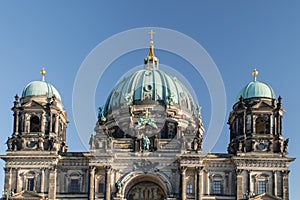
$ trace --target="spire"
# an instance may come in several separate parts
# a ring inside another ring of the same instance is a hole
[[[258,72],[255,68],[252,73],[252,75],[254,78],[254,82],[256,82],[256,78],[258,74]]]
[[[155,32],[151,30],[149,33],[150,37],[150,44],[149,51],[147,56],[144,60],[145,68],[146,69],[150,70],[157,69],[158,65],[158,59],[159,58],[155,57],[154,48],[153,36],[155,33]]]
[[[42,71],[41,69],[40,73],[42,76],[42,81],[45,81],[45,76],[46,72],[44,68],[42,68]]]
[[[153,36],[155,33],[155,32],[151,30],[149,33],[150,37],[150,46],[148,56],[148,58],[152,58],[155,57],[154,51],[153,40]]]

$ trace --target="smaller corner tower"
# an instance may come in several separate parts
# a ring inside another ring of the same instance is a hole
[[[289,200],[288,190],[288,177],[289,171],[288,166],[295,158],[288,158],[288,145],[289,139],[284,139],[282,128],[282,120],[285,110],[282,108],[281,97],[276,100],[275,94],[272,88],[267,84],[257,80],[258,71],[255,68],[252,74],[253,80],[244,87],[238,95],[232,111],[229,117],[228,123],[230,127],[230,142],[228,148],[228,152],[233,155],[232,160],[235,166],[236,174],[236,194],[237,199],[246,199],[267,198]]]
[[[14,118],[13,131],[13,135],[7,139],[7,150],[10,151],[32,150],[51,151],[63,152],[67,151],[66,136],[66,131],[68,120],[68,118],[63,106],[61,98],[57,90],[49,83],[45,81],[46,70],[41,69],[42,80],[30,82],[23,90],[21,98],[16,94],[15,99],[12,109]]]
[[[272,88],[267,84],[257,80],[258,71],[255,68],[252,73],[253,81],[247,84],[240,92],[237,97],[236,102],[233,107],[233,110],[230,114],[228,123],[230,126],[230,143],[227,151],[232,154],[251,152],[267,152],[287,154],[288,139],[284,140],[282,133],[282,120],[285,110],[282,108],[281,97],[276,100],[275,94]]]

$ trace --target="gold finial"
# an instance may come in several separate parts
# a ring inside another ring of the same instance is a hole
[[[254,78],[254,83],[256,80],[256,78],[258,74],[258,72],[255,68],[252,73],[252,75]]]
[[[149,57],[153,58],[155,56],[154,53],[153,39],[153,35],[156,33],[152,30],[149,32],[150,38],[150,47],[149,51],[148,56]]]
[[[45,76],[46,72],[44,68],[42,68],[42,71],[41,69],[40,73],[42,76],[42,81],[45,81]]]

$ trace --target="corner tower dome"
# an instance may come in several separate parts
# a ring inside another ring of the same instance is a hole
[[[252,73],[252,75],[254,78],[254,80],[246,85],[239,93],[237,96],[236,101],[240,101],[239,100],[241,96],[244,100],[245,99],[259,97],[269,98],[272,99],[276,99],[275,93],[271,86],[270,86],[267,84],[256,80],[257,78],[258,72],[255,68]]]
[[[22,97],[42,96],[47,96],[47,98],[52,98],[54,95],[57,100],[61,101],[61,97],[57,90],[49,83],[45,81],[45,76],[46,72],[43,68],[40,73],[42,74],[42,80],[40,81],[36,81],[30,82],[28,85],[27,84],[23,90],[22,95]]]

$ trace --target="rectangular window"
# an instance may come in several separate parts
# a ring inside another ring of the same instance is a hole
[[[266,192],[266,181],[258,181],[258,194],[262,194]]]
[[[105,191],[105,184],[103,183],[99,183],[98,188],[98,193],[104,193]]]
[[[193,185],[191,184],[187,184],[187,192],[186,190],[187,194],[192,194],[193,192]]]
[[[29,191],[33,191],[34,189],[34,178],[28,178],[27,181],[27,190]]]
[[[77,179],[71,179],[70,186],[70,192],[80,192],[79,187],[79,180]]]
[[[213,190],[214,194],[221,194],[221,181],[219,180],[214,180],[213,183]]]

